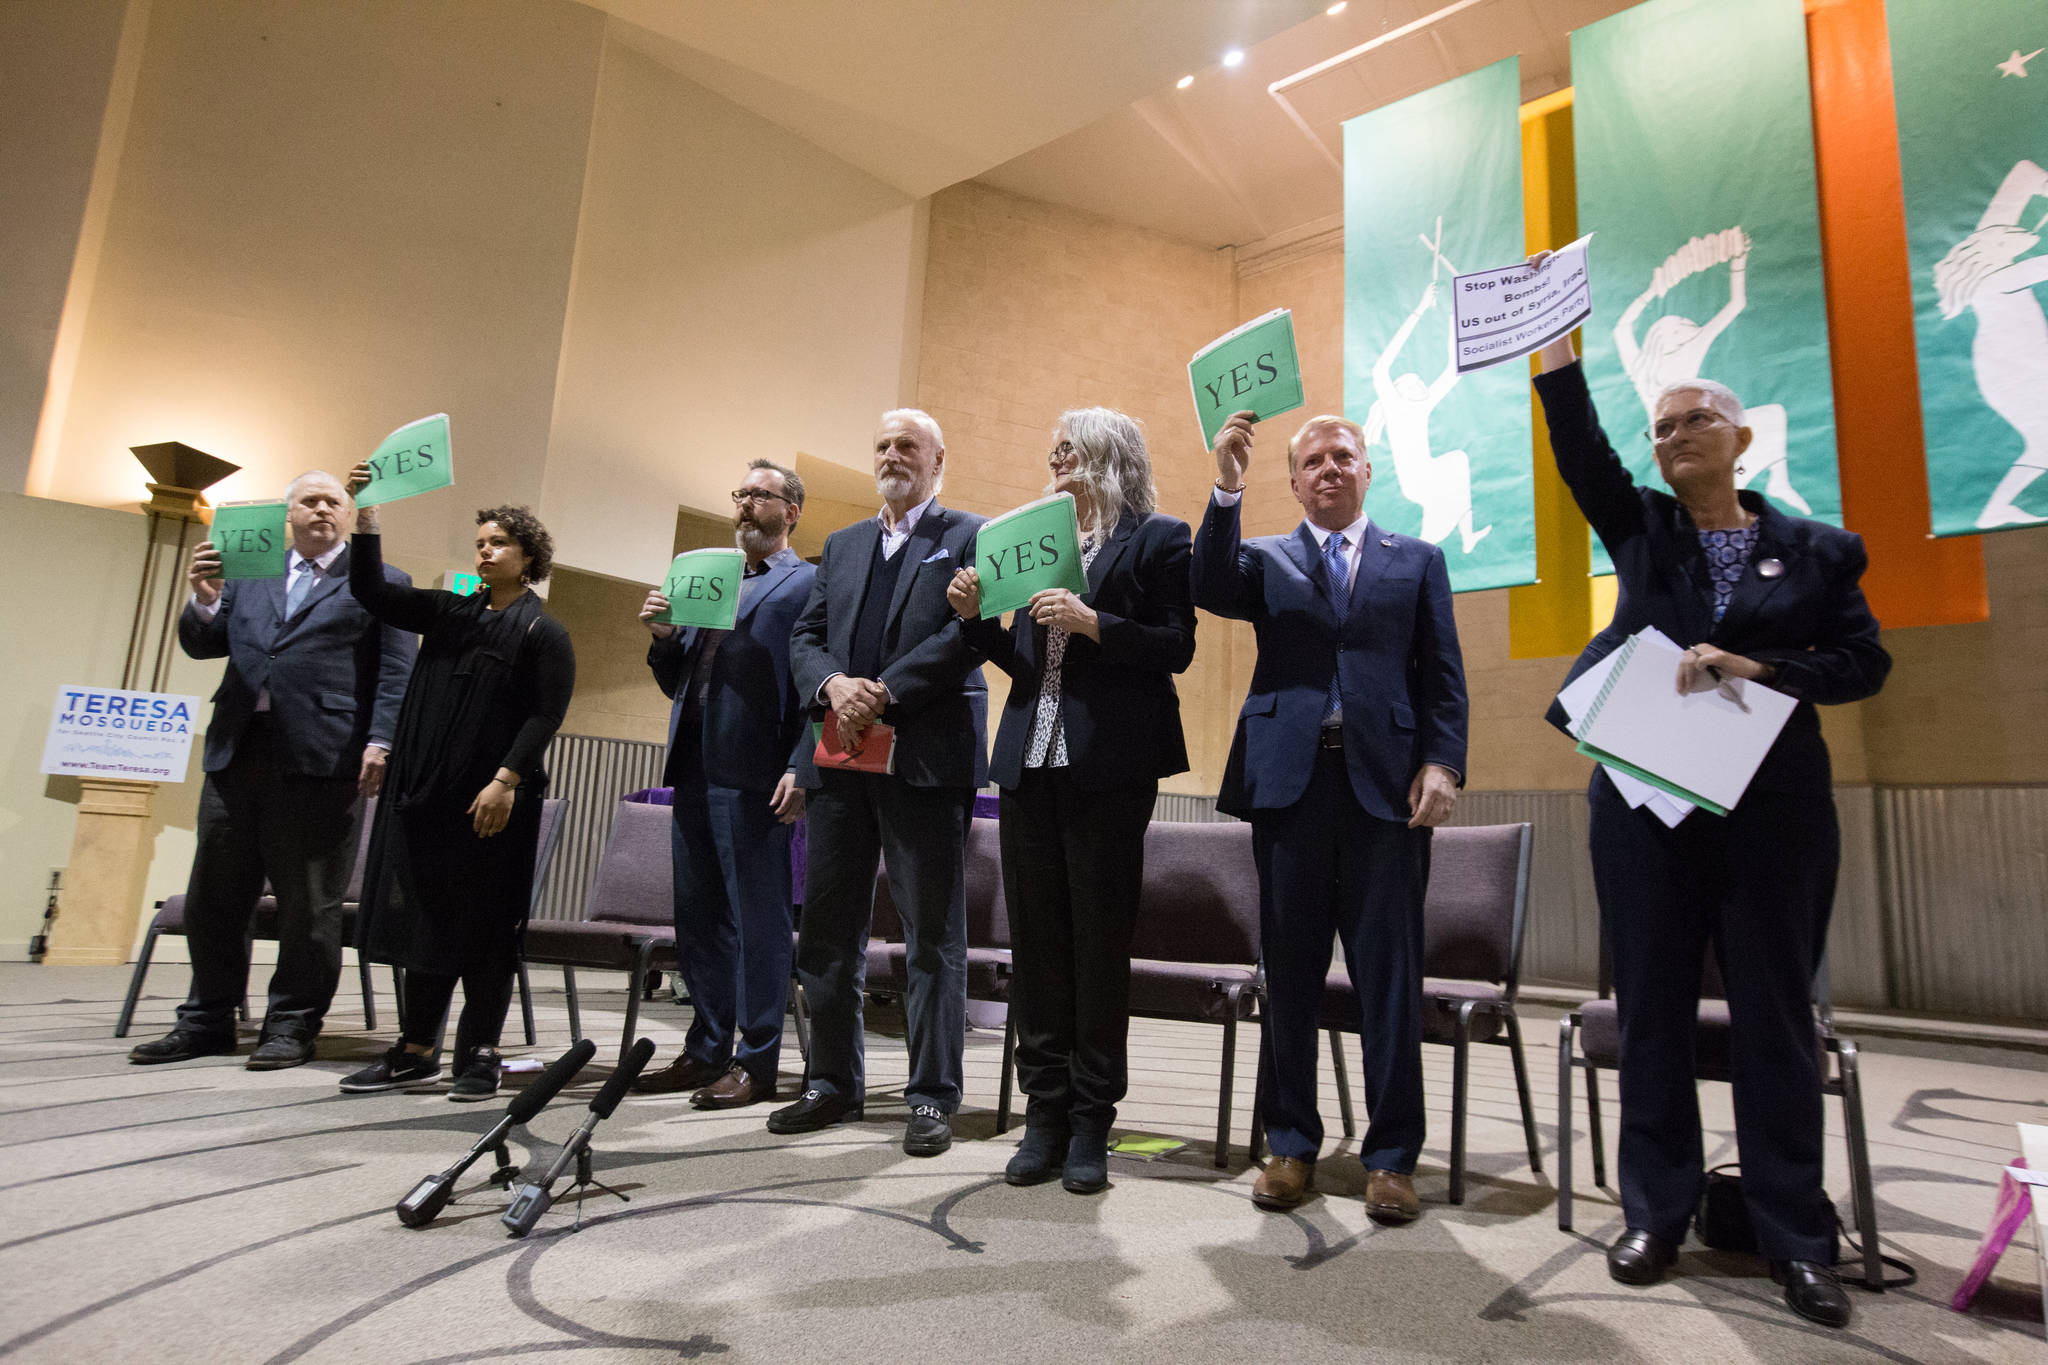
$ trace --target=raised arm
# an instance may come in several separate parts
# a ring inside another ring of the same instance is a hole
[[[1539,353],[1540,372],[1534,383],[1544,411],[1554,459],[1580,510],[1611,551],[1644,530],[1644,513],[1637,485],[1613,449],[1599,423],[1583,370],[1568,336],[1549,343]]]
[[[418,636],[411,631],[389,624],[379,626],[379,657],[376,699],[367,737],[370,742],[389,750],[397,733],[399,715],[418,653]],[[387,568],[384,572],[409,588],[409,582],[401,571]]]
[[[421,589],[390,579],[381,557],[381,534],[359,529],[352,538],[349,560],[349,584],[352,595],[369,612],[387,625],[417,634],[426,632],[459,598],[445,591]]]

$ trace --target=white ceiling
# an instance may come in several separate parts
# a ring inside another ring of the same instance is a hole
[[[1248,48],[1321,12],[1329,0],[780,0],[584,0],[616,18],[619,36],[664,64],[916,198],[977,175],[1109,117],[1235,46]]]
[[[1248,60],[1232,71],[1210,61],[1191,69],[1197,79],[1184,91],[1163,80],[1135,102],[979,175],[985,183],[1210,246],[1247,245],[1337,225],[1342,211],[1341,122],[1507,57],[1519,55],[1525,101],[1569,85],[1569,32],[1636,4],[1637,0],[1352,0],[1340,15],[1326,16],[1323,1],[1311,17],[1247,49]],[[1284,92],[1322,147],[1288,117],[1267,87],[1326,59],[1435,15],[1443,16]]]

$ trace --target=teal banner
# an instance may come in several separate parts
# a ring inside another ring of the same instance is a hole
[[[1531,418],[1525,366],[1505,365],[1460,375],[1455,357],[1450,281],[1455,274],[1511,264],[1524,257],[1518,60],[1508,59],[1349,121],[1344,125],[1346,274],[1344,401],[1346,414],[1364,426],[1375,480],[1367,506],[1375,524],[1438,544],[1445,552],[1454,591],[1469,591],[1535,581]]]
[[[2040,249],[2048,214],[2048,10],[2040,0],[1889,0],[1888,11],[1914,299],[1916,338],[1933,532],[1940,537],[2048,522],[2048,330],[2048,253]]]
[[[1588,375],[1604,427],[1637,481],[1661,488],[1646,431],[1658,392],[1683,379],[1706,378],[1728,385],[1744,403],[1754,437],[1737,477],[1786,512],[1841,524],[1803,6],[1799,0],[1652,0],[1572,33],[1573,123],[1580,231],[1594,233],[1593,316],[1582,332]],[[1596,541],[1594,572],[1612,571]]]

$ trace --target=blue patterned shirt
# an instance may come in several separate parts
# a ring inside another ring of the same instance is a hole
[[[1726,530],[1700,530],[1696,532],[1708,566],[1711,581],[1713,619],[1717,624],[1723,617],[1754,550],[1758,527],[1753,523],[1745,528]]]

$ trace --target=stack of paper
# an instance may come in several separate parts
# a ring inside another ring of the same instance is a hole
[[[1711,690],[1680,694],[1675,685],[1683,649],[1652,627],[1636,634],[1559,694],[1580,751],[1600,761],[1632,808],[1648,805],[1668,826],[1675,826],[1697,806],[1722,816],[1736,804],[1797,703],[1791,697],[1754,682],[1730,678]]]

